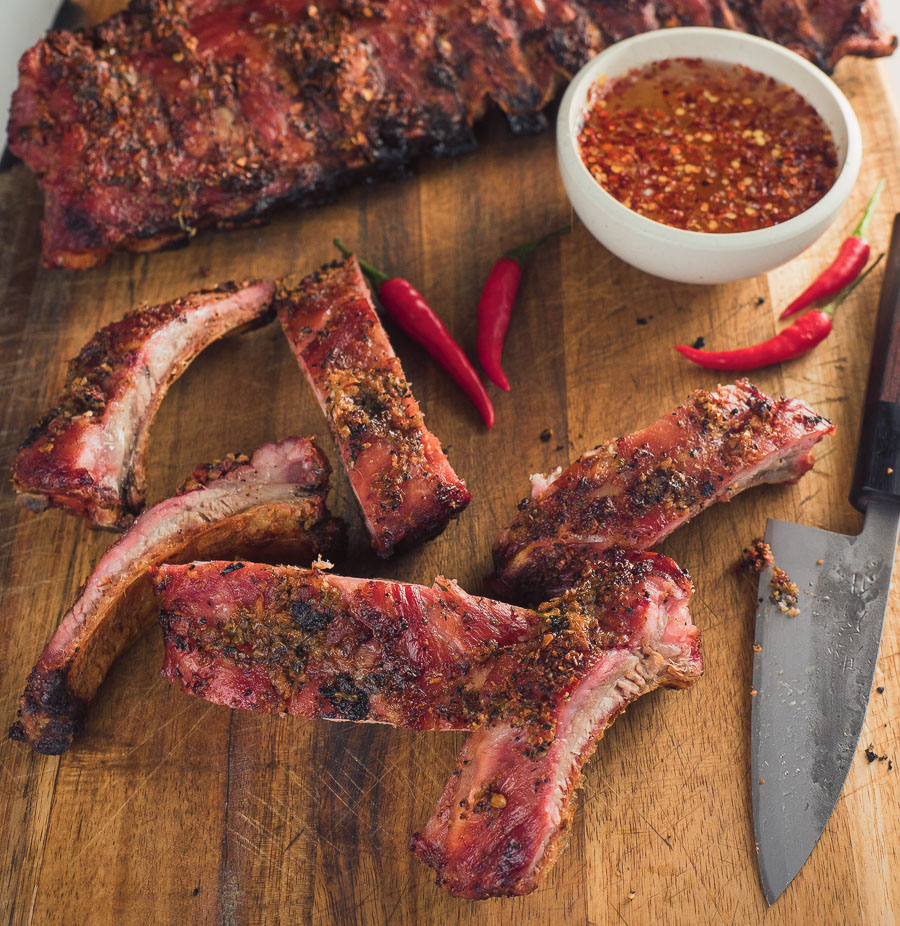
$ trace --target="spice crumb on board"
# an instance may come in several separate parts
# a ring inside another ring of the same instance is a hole
[[[893,761],[886,755],[881,755],[875,752],[873,744],[870,744],[864,751],[865,756],[869,764],[871,764],[876,761],[883,762],[888,762],[888,770],[893,771]]]
[[[767,565],[773,565],[774,559],[770,546],[761,538],[755,538],[742,551],[739,558],[734,567],[735,571],[749,575],[759,575]]]
[[[698,336],[693,343],[693,348],[698,350],[704,348],[706,344],[706,340],[704,336]]]
[[[778,607],[782,611],[789,617],[795,617],[799,615],[798,600],[798,588],[785,571],[778,566],[774,566],[770,583],[772,600]]]
[[[879,694],[883,694],[885,690],[885,686],[878,686],[875,691]]]
[[[549,428],[545,428],[539,435],[540,440],[545,443],[549,442],[553,436],[553,431]]]

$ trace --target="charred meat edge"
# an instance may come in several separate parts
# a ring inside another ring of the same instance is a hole
[[[538,132],[549,124],[544,112],[563,84],[603,47],[626,36],[670,25],[716,26],[755,33],[783,44],[828,69],[844,54],[886,55],[897,43],[880,29],[875,0],[798,0],[789,4],[722,0],[695,4],[586,2],[504,4],[497,0],[415,3],[404,0],[276,4],[132,0],[128,8],[93,28],[74,32],[54,31],[22,57],[9,126],[9,147],[34,171],[45,197],[43,251],[46,264],[74,268],[96,266],[115,250],[149,251],[187,240],[202,226],[225,228],[256,222],[277,204],[291,201],[307,206],[322,202],[352,181],[402,175],[419,154],[456,155],[474,148],[473,124],[493,105],[504,111],[514,132]]]
[[[471,495],[451,466],[437,437],[429,430],[374,307],[370,293],[354,256],[320,268],[294,286],[281,286],[275,298],[277,313],[287,338],[325,416],[363,514],[373,549],[384,558],[436,536],[468,505]]]
[[[515,520],[500,534],[493,551],[494,571],[488,582],[500,598],[527,603],[554,596],[576,581],[584,564],[612,545],[644,550],[654,546],[712,503],[729,500],[745,489],[763,483],[795,482],[813,466],[814,446],[835,428],[800,399],[770,398],[744,379],[713,391],[692,392],[685,403],[641,431],[613,440],[588,452],[563,471],[533,478],[532,495],[521,502]]]
[[[10,735],[29,744],[40,753],[57,754],[66,750],[81,730],[86,710],[113,661],[152,623],[157,613],[150,583],[149,569],[165,561],[176,562],[217,554],[276,558],[304,562],[339,551],[344,536],[342,523],[329,517],[325,503],[330,471],[326,458],[310,439],[293,437],[259,447],[250,459],[242,455],[197,468],[179,494],[148,509],[102,557],[30,673]]]
[[[135,312],[97,332],[69,365],[65,385],[56,405],[42,417],[19,449],[13,467],[13,483],[22,503],[36,512],[54,506],[85,517],[94,527],[124,529],[145,504],[144,457],[152,421],[168,389],[205,347],[228,333],[270,320],[274,283],[264,281],[225,284]]]

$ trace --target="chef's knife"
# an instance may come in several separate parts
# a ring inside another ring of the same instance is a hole
[[[83,11],[74,3],[67,0],[31,0],[27,3],[11,2],[4,4],[0,1],[0,14],[4,26],[0,31],[0,104],[3,114],[1,143],[4,151],[0,157],[0,171],[7,169],[15,160],[6,146],[6,127],[11,98],[18,82],[17,64],[22,54],[42,37],[48,29],[74,29],[83,21]]]
[[[765,534],[775,562],[760,575],[754,653],[751,735],[751,782],[754,822],[762,886],[769,905],[779,897],[806,861],[830,818],[857,747],[872,686],[886,608],[900,520],[900,214],[895,218],[879,308],[855,471],[850,501],[865,514],[863,531],[856,537],[769,519]],[[789,616],[773,598],[771,582],[774,568],[781,568],[798,587],[797,615]]]

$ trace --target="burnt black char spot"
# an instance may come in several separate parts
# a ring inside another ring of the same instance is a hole
[[[56,755],[66,751],[71,745],[73,740],[82,730],[88,702],[72,692],[67,684],[68,668],[59,668],[42,672],[34,669],[28,679],[20,711],[20,716],[35,716],[42,721],[40,736],[35,742],[26,735],[26,725],[21,721],[15,722],[10,729],[10,737],[15,740],[28,741],[37,752],[50,755]]]
[[[330,702],[338,715],[352,721],[364,720],[369,714],[369,697],[362,689],[356,687],[351,677],[345,673],[341,673],[331,682],[320,686],[320,694]]]
[[[68,203],[62,213],[64,227],[74,241],[83,248],[95,248],[100,247],[107,243],[106,238],[102,230],[86,212]]]
[[[291,606],[291,614],[292,624],[298,629],[310,633],[318,632],[324,629],[333,619],[333,614],[321,608],[311,601],[306,599],[300,599],[293,602]]]
[[[555,634],[561,633],[569,629],[570,625],[570,620],[568,615],[564,614],[554,614],[549,618],[548,625],[549,631]]]
[[[549,124],[546,116],[541,112],[507,112],[506,116],[508,124],[512,133],[516,135],[538,134],[546,130]]]
[[[517,840],[511,838],[504,848],[501,856],[496,865],[496,873],[499,883],[511,887],[521,880],[521,869],[527,860],[525,851]]]

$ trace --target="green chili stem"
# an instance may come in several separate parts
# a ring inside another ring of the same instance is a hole
[[[853,281],[837,294],[835,298],[821,309],[833,319],[836,310],[849,296],[856,287],[864,281],[866,277],[870,274],[884,257],[884,253],[881,253],[870,266]]]
[[[886,184],[886,179],[882,178],[878,183],[874,192],[858,224],[854,230],[851,236],[865,241],[868,227],[880,196]]]
[[[388,275],[367,262],[357,257],[357,261],[364,272],[372,281],[378,288],[389,279]],[[351,256],[351,252],[343,245],[339,239],[334,238],[333,243],[345,258]]]

